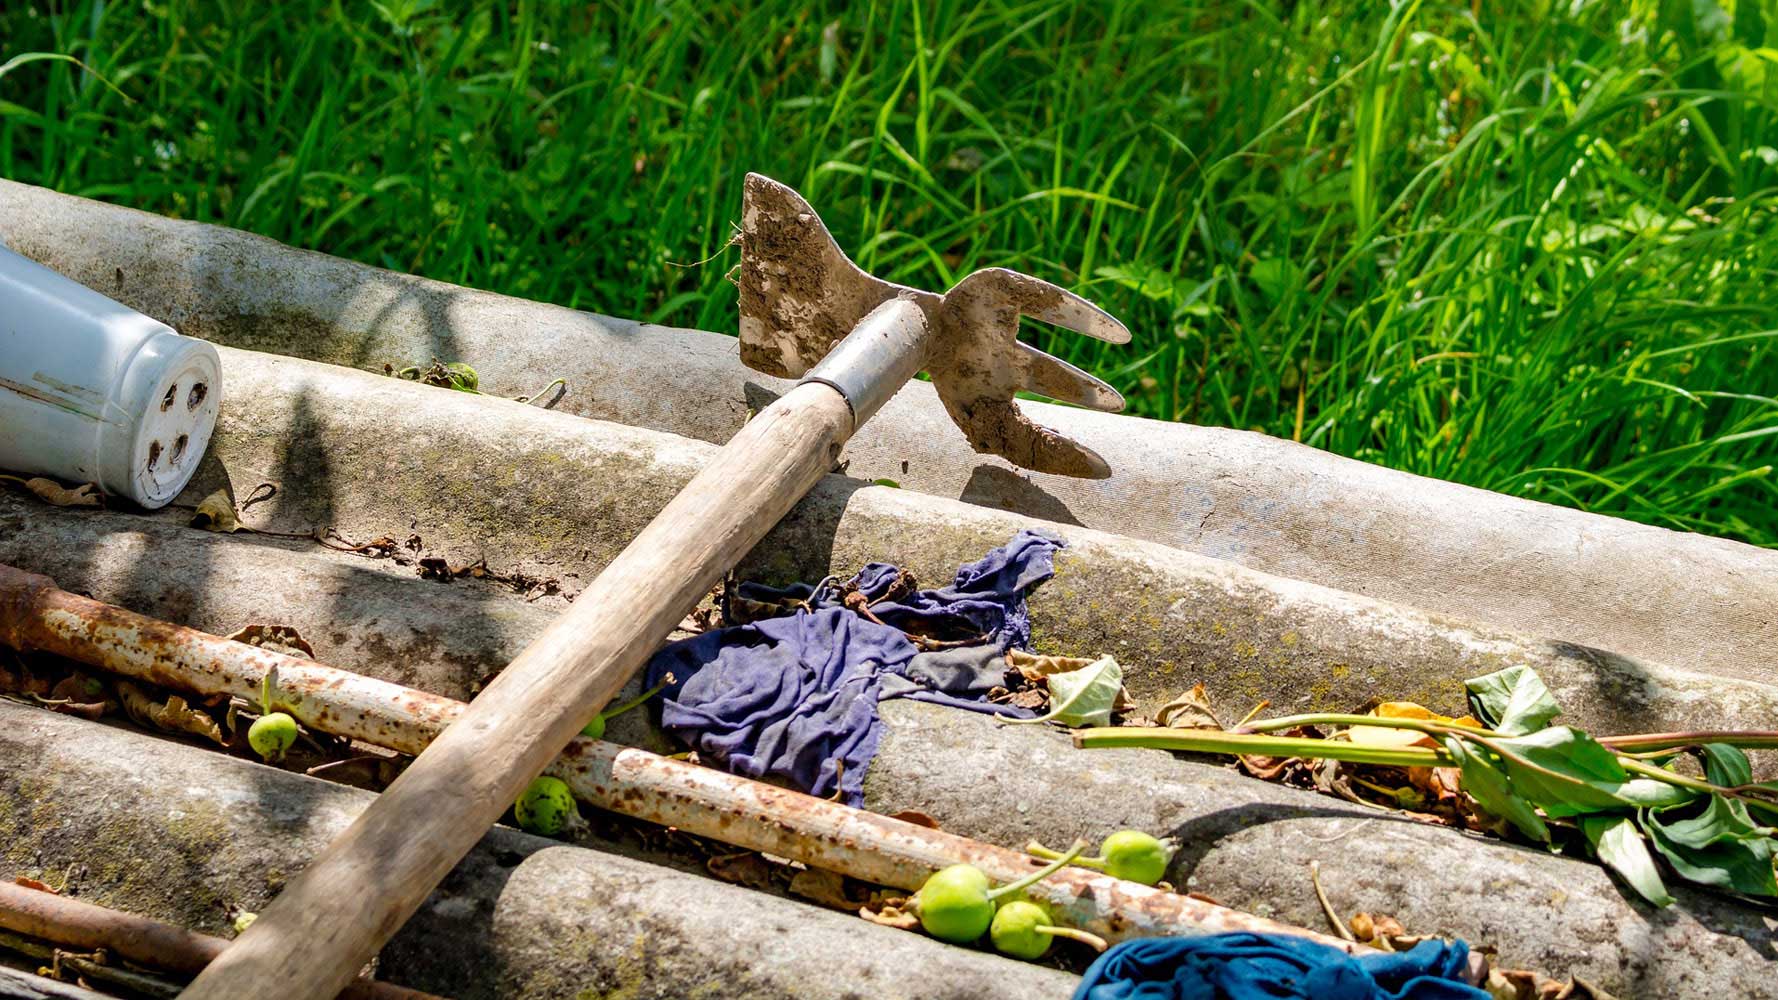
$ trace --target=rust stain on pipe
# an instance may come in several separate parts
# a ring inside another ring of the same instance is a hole
[[[416,755],[467,707],[461,702],[157,620],[61,590],[51,580],[0,563],[0,640],[16,649],[45,651],[146,681],[207,695],[228,694],[257,700],[265,673],[276,667],[272,705],[316,729]],[[933,872],[952,863],[972,863],[998,882],[1012,881],[1044,864],[1030,855],[636,749],[578,736],[548,769],[584,801],[610,811],[839,872],[869,882],[914,891]],[[1028,893],[1051,904],[1066,923],[1115,941],[1139,937],[1239,930],[1304,936],[1355,954],[1371,950],[1343,940],[1082,868],[1069,867],[1032,886]]]

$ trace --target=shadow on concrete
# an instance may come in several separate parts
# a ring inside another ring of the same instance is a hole
[[[1058,523],[1080,526],[1085,526],[1062,501],[1025,476],[1001,466],[983,463],[975,467],[959,498],[964,502],[980,506],[1016,512],[1024,515]]]

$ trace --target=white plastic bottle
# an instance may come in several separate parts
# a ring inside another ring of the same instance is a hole
[[[124,496],[149,509],[171,502],[193,475],[214,431],[221,393],[219,355],[209,343],[186,336],[0,245],[0,472],[48,476],[77,483],[94,482],[106,493]]]

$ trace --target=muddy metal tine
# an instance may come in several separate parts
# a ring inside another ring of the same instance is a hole
[[[1004,268],[989,268],[971,274],[971,278],[991,273],[1000,281],[1008,285],[1007,292],[1015,294],[1021,315],[1112,344],[1125,344],[1131,340],[1131,333],[1122,322],[1077,294],[1045,280]]]
[[[1121,412],[1125,402],[1122,396],[1111,386],[1074,365],[1020,341],[1016,346],[1022,360],[1024,389],[1051,399],[1107,412]]]

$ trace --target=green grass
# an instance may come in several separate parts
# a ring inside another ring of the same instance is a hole
[[[1778,545],[1778,139],[1778,3],[1773,0],[1477,4],[1334,2],[945,2],[922,5],[618,3],[436,6],[424,3],[13,3],[0,12],[0,57],[59,52],[82,61],[27,61],[0,77],[0,174],[78,194],[256,231],[287,242],[459,283],[620,315],[726,331],[735,324],[729,240],[744,171],[761,170],[801,187],[864,266],[897,280],[939,289],[977,266],[1013,266],[1077,288],[1129,321],[1137,340],[1125,349],[1032,334],[1118,385],[1137,414],[1262,431],[1388,466],[1657,524]]]

